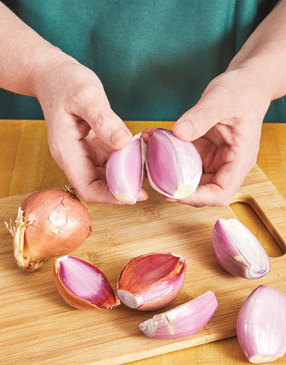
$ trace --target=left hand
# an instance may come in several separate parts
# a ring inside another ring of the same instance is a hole
[[[203,161],[204,174],[196,191],[188,197],[179,201],[179,202],[199,207],[204,206],[224,206],[230,203],[232,197],[242,183],[246,175],[256,163],[259,147],[262,123],[265,114],[270,104],[271,98],[255,77],[245,69],[238,69],[231,71],[227,71],[214,79],[205,90],[197,104],[181,116],[173,127],[173,133],[183,140],[193,142],[200,153]],[[175,200],[167,198],[170,202]]]
[[[58,165],[65,173],[67,177],[82,199],[88,202],[95,202],[109,204],[124,204],[116,199],[109,190],[106,180],[106,163],[112,151],[123,148],[132,141],[132,134],[117,114],[112,110],[103,86],[100,80],[95,73],[65,54],[54,58],[52,63],[50,58],[42,62],[43,66],[39,68],[35,74],[36,94],[43,110],[47,127],[49,147],[52,155]],[[148,196],[144,189],[140,190],[138,200],[145,200]]]

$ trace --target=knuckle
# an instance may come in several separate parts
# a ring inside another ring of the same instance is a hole
[[[80,192],[79,193],[79,194],[82,200],[86,201],[87,202],[92,202],[95,200],[90,198],[92,197],[87,193],[82,191]]]
[[[208,104],[212,104],[223,103],[223,105],[232,105],[235,97],[234,95],[233,82],[232,78],[226,73],[225,73],[218,76],[212,80],[204,91],[201,98]]]
[[[101,111],[103,110],[99,110],[90,106],[88,106],[86,112],[90,117],[91,120],[92,118],[95,122],[93,126],[93,129],[95,133],[97,133],[102,130],[106,121],[106,116],[104,112]]]
[[[212,106],[205,105],[202,103],[200,103],[197,108],[195,112],[195,119],[192,123],[193,133],[194,136],[199,136],[203,133],[205,133],[213,126],[212,123],[212,117],[211,119],[212,113]]]
[[[80,105],[87,105],[93,103],[97,98],[100,92],[100,87],[98,87],[93,84],[85,84],[87,83],[79,85],[77,88],[75,88],[73,92],[72,97],[73,104],[77,106]]]
[[[233,103],[233,94],[232,89],[231,91],[228,85],[221,84],[223,85],[221,85],[217,86],[216,92],[213,93],[209,95],[210,101],[215,103],[219,103],[223,102],[225,106],[226,105],[229,105]]]
[[[77,184],[73,184],[73,185],[75,188],[81,199],[87,202],[91,202],[93,201],[91,197],[91,195],[88,190],[89,189],[87,189],[82,186]]]

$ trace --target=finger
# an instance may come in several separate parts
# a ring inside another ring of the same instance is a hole
[[[143,189],[141,189],[139,193],[138,199],[136,200],[140,201],[143,201],[148,199],[148,193]]]
[[[80,140],[74,140],[68,133],[63,137],[60,129],[59,131],[60,142],[54,141],[57,148],[53,147],[53,156],[64,171],[69,181],[78,192],[80,197],[87,202],[93,202],[113,204],[121,204],[114,197],[108,188],[105,178],[105,172],[103,168],[95,166],[89,153],[90,150],[84,139]],[[71,121],[65,121],[70,125]]]
[[[148,128],[141,132],[142,137],[145,143],[149,143],[148,142],[150,138],[153,135],[154,131],[158,128]]]
[[[88,136],[91,129],[90,125],[81,119],[80,118],[76,118],[78,119],[75,119],[75,123],[76,127],[74,130],[74,135],[75,139],[77,139],[84,138]]]
[[[201,207],[204,206],[225,206],[229,204],[233,195],[238,189],[241,185],[248,171],[248,169],[244,165],[242,160],[241,162],[234,160],[223,165],[215,175],[211,176],[211,174],[205,178],[201,185],[198,186],[197,190],[188,197],[178,202]],[[206,184],[202,184],[206,182]]]
[[[213,180],[214,174],[203,174],[201,177],[199,185],[204,185],[209,183]],[[179,202],[177,199],[169,198],[171,197],[164,196],[164,198],[166,201],[173,202]],[[179,201],[185,203],[181,200]]]
[[[87,122],[93,130],[96,135],[100,140],[113,149],[121,149],[132,141],[132,134],[121,119],[111,108],[107,97],[104,91],[103,87],[93,87],[86,90],[82,90],[76,98],[75,109],[77,116],[81,118]]]
[[[218,97],[215,99],[211,98],[210,94],[206,94],[194,107],[190,109],[180,117],[173,127],[173,131],[176,136],[183,140],[188,141],[193,141],[204,135],[214,126],[218,123],[230,118],[230,115],[228,109],[228,105],[225,105],[219,101]]]

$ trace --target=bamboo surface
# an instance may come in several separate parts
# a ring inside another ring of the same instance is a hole
[[[53,161],[49,153],[46,141],[46,130],[43,122],[35,121],[13,121],[0,121],[0,197],[10,196],[49,187],[59,186],[66,183],[66,178]],[[131,363],[139,365],[208,364],[243,364],[247,363],[237,343],[236,337],[161,355]],[[261,146],[258,163],[283,196],[286,197],[286,187],[285,183],[286,173],[286,125],[280,124],[264,124],[262,133]],[[280,251],[274,243],[272,238],[254,212],[244,205],[234,204],[231,209],[242,219],[264,244],[270,255],[274,257],[280,255]],[[171,127],[171,122],[127,122],[130,129],[135,133],[150,126],[162,126],[166,128]],[[276,216],[274,218],[278,226],[278,230],[283,230],[285,218]],[[237,195],[237,199],[248,196],[249,192],[242,189],[241,193]],[[19,347],[19,360],[21,357],[21,351],[25,351],[25,339]],[[258,203],[267,211],[267,198]],[[275,364],[286,364],[285,359],[275,361]],[[271,195],[268,195],[268,202],[273,203]],[[268,217],[260,213],[263,219],[267,222]],[[176,349],[175,345],[166,351],[172,351]],[[130,353],[134,350],[130,344]],[[278,257],[276,262],[283,262]],[[126,357],[127,362],[133,357]],[[269,214],[277,214],[273,210]],[[6,365],[10,364],[7,358]],[[279,274],[279,270],[273,272]],[[281,275],[285,272],[281,269]],[[274,228],[269,225],[268,229]],[[275,238],[279,240],[279,235]],[[252,192],[256,194],[257,190]],[[3,346],[1,350],[3,355]]]

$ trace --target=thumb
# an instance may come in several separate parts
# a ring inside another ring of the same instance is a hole
[[[132,134],[122,120],[111,108],[107,97],[102,86],[102,88],[97,88],[91,93],[89,89],[88,97],[81,99],[81,103],[78,103],[78,116],[89,124],[95,134],[100,140],[113,149],[121,149],[132,141]]]
[[[225,110],[218,104],[209,103],[206,101],[201,100],[201,101],[182,115],[178,120],[173,127],[173,131],[176,136],[181,139],[187,141],[193,141],[199,138],[204,135],[215,125],[223,120],[227,119],[227,115]]]

